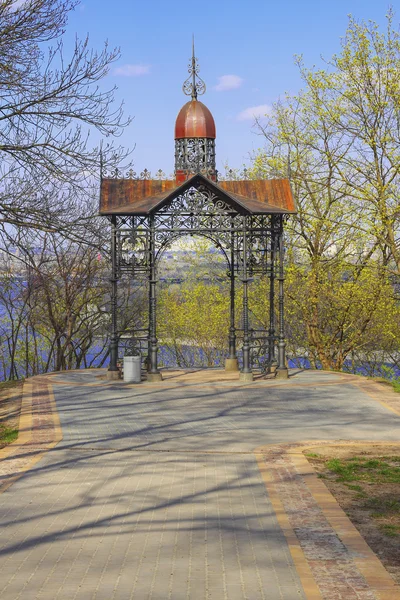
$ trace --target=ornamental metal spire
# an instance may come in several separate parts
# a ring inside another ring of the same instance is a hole
[[[192,45],[192,56],[191,61],[188,66],[189,77],[185,81],[183,85],[183,91],[187,96],[191,95],[192,100],[197,100],[198,95],[203,95],[206,90],[206,86],[204,81],[198,76],[199,70],[198,61],[195,55],[194,38],[193,34]]]

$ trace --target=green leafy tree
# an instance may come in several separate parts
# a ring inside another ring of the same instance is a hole
[[[219,363],[226,353],[229,327],[229,310],[227,294],[223,292],[218,285],[192,281],[183,285],[179,291],[164,289],[160,295],[159,309],[160,337],[165,345],[172,350],[177,358],[178,366],[203,366],[212,367]]]
[[[399,94],[400,38],[393,26],[393,13],[388,11],[386,32],[381,33],[375,23],[358,22],[351,16],[341,52],[326,63],[326,68],[309,70],[304,65],[301,58],[297,60],[305,88],[296,96],[287,95],[262,122],[258,122],[259,132],[265,137],[265,147],[253,156],[251,177],[290,177],[293,192],[298,205],[298,213],[287,225],[288,291],[288,331],[292,337],[289,344],[310,353],[315,363],[319,362],[326,368],[342,368],[347,357],[375,345],[375,353],[392,345],[398,322],[393,288],[388,279],[390,271],[398,275],[400,263],[398,239],[399,221]]]
[[[185,272],[185,279],[178,285],[169,285],[161,288],[158,301],[158,317],[160,342],[176,357],[178,366],[187,367],[195,365],[212,367],[221,362],[227,350],[229,326],[229,289],[226,275],[227,267],[224,256],[216,250],[209,240],[202,238],[191,240],[185,238],[174,246],[179,252],[179,273]],[[162,275],[166,273],[166,265],[161,263],[160,268]]]

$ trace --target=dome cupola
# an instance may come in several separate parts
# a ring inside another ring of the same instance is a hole
[[[195,99],[186,103],[181,109],[178,114],[175,125],[175,139],[192,138],[203,138],[216,139],[216,129],[214,120],[212,115],[208,108],[201,102]]]
[[[206,87],[204,82],[198,75],[199,71],[198,62],[194,52],[194,43],[193,41],[192,58],[188,68],[189,76],[183,85],[184,94],[191,96],[191,100],[184,105],[179,112],[175,124],[175,175],[177,183],[182,183],[196,173],[200,173],[216,182],[217,176],[215,161],[215,147],[216,129],[214,119],[210,111],[202,102],[198,101],[197,96],[205,93]]]

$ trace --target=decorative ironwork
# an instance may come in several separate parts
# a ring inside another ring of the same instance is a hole
[[[245,167],[242,169],[225,169],[225,174],[220,179],[223,181],[235,181],[248,180],[249,178],[249,173],[248,169]]]
[[[251,364],[253,368],[258,368],[263,373],[269,372],[274,362],[274,350],[271,354],[271,349],[275,349],[275,344],[277,340],[276,336],[270,335],[264,330],[258,330],[250,329],[250,336],[251,358]]]
[[[159,169],[156,173],[154,178],[157,180],[164,180],[166,179],[166,175],[164,171],[161,169]]]
[[[148,364],[148,329],[143,330],[137,330],[129,335],[129,332],[127,332],[119,338],[119,360],[122,360],[124,357],[137,356],[141,357],[142,368],[147,368]],[[126,337],[128,333],[129,337]]]
[[[157,216],[174,213],[176,214],[197,215],[223,215],[227,216],[233,214],[237,214],[236,209],[229,205],[211,190],[201,185],[199,188],[192,187],[172,201],[170,204],[167,204],[158,211]]]
[[[207,188],[199,187],[198,189],[191,188],[159,210],[155,216],[156,245],[158,249],[164,246],[170,239],[190,234],[196,234],[208,237],[224,248],[230,248],[231,221],[230,216],[236,217],[236,225],[240,227],[243,217],[237,214],[236,210]]]
[[[114,215],[111,219],[111,249],[112,269],[110,281],[111,287],[111,328],[110,351],[110,365],[109,370],[114,372],[118,371],[117,363],[118,355],[118,342],[117,319],[117,289],[118,275],[117,262],[118,258],[117,245],[117,232],[118,224],[117,219]]]
[[[133,275],[138,275],[141,273],[147,273],[149,262],[149,235],[148,231],[143,231],[136,229],[120,229],[117,234],[117,271],[119,276],[124,272],[128,272]]]
[[[151,172],[145,168],[140,174],[140,179],[144,180],[148,180],[151,179]]]
[[[192,100],[197,100],[198,95],[203,95],[206,90],[206,85],[204,81],[198,76],[200,69],[198,64],[198,60],[195,56],[194,42],[194,38],[193,36],[192,45],[192,57],[190,62],[188,66],[188,70],[189,76],[185,81],[182,88],[185,95],[192,97]]]
[[[242,373],[251,373],[250,354],[249,318],[248,301],[248,284],[249,282],[247,266],[247,247],[248,239],[247,241],[248,230],[246,217],[244,218],[243,237],[243,266],[242,270],[243,296],[243,349],[242,347],[243,355],[243,362]]]
[[[230,317],[229,340],[229,359],[233,360],[237,359],[236,342],[235,317],[235,237],[233,232],[234,228],[234,217],[231,217],[231,237],[229,269],[227,274],[230,280]]]
[[[184,138],[175,140],[175,167],[176,171],[183,171],[189,174],[195,174],[200,173],[209,178],[216,178],[215,149],[215,140],[210,138]]]
[[[131,167],[126,171],[117,167],[109,169],[103,166],[102,168],[101,175],[102,179],[111,179],[124,180],[128,179],[135,180],[148,180],[152,179],[151,171],[146,168],[138,174],[135,170]],[[159,168],[155,174],[154,179],[159,180],[163,180],[167,179],[167,176],[163,170]]]
[[[157,354],[158,350],[158,346],[156,320],[156,285],[157,281],[156,276],[156,257],[155,234],[155,226],[154,217],[153,214],[150,218],[150,251],[149,256],[150,260],[149,271],[149,337],[148,341],[149,359],[149,374],[155,376],[159,375],[158,364],[158,358]]]
[[[146,342],[147,344],[147,339],[143,338],[142,340],[138,338],[133,337],[131,338],[120,338],[120,348],[124,357],[139,356],[142,354],[141,349],[141,341]]]

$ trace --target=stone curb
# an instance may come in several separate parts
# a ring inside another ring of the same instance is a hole
[[[62,432],[51,383],[45,376],[36,376],[26,380],[23,385],[18,439],[0,450],[0,493],[5,491],[18,479],[41,459],[46,452],[57,445],[62,439]]]

